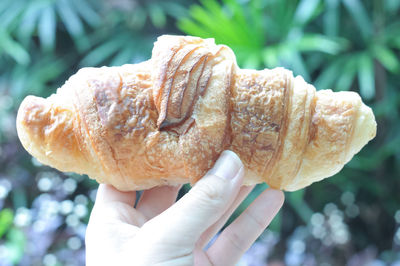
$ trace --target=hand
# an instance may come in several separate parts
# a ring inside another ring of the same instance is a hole
[[[144,192],[135,209],[136,192],[121,192],[109,185],[100,185],[98,191],[96,200],[86,232],[86,253],[87,265],[194,265],[234,265],[269,224],[283,204],[284,196],[281,191],[267,189],[232,223],[222,232],[211,246],[206,251],[204,248],[225,223],[233,212],[253,188],[245,186],[241,187],[244,169],[240,160],[233,152],[225,151],[218,160],[215,165],[188,193],[175,203],[179,187],[156,187]]]

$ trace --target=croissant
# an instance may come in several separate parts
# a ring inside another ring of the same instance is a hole
[[[20,106],[17,117],[17,129],[20,140],[25,149],[42,163],[64,171],[85,174],[101,183],[108,183],[123,191],[145,189],[164,184],[171,185],[186,183],[194,183],[210,169],[222,151],[228,149],[234,151],[244,163],[245,171],[244,183],[248,185],[265,182],[273,188],[290,191],[297,190],[336,173],[376,134],[376,123],[372,110],[364,104],[358,94],[353,92],[333,92],[329,90],[317,91],[300,76],[294,77],[291,71],[281,68],[258,70],[241,69],[237,66],[235,56],[229,47],[215,44],[213,39],[202,39],[197,37],[164,35],[158,38],[154,45],[151,59],[138,64],[130,64],[117,67],[83,68],[70,78],[57,92],[46,99],[32,96],[26,97]]]

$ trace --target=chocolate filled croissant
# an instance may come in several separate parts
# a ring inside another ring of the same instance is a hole
[[[329,90],[317,91],[300,76],[294,77],[291,72],[282,68],[258,70],[238,69],[234,55],[229,47],[215,44],[213,40],[187,36],[163,36],[159,37],[153,48],[151,59],[142,63],[117,67],[83,68],[70,78],[57,92],[46,99],[32,96],[26,97],[20,106],[17,118],[18,135],[25,149],[41,162],[61,170],[86,174],[100,182],[110,184],[123,191],[143,189],[166,184],[194,183],[210,169],[222,151],[228,148],[238,154],[245,167],[245,185],[265,182],[274,188],[290,191],[296,190],[337,173],[376,133],[376,124],[372,110],[363,104],[358,94],[353,92],[333,92]]]

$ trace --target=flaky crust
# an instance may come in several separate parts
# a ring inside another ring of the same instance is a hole
[[[239,69],[232,51],[226,46],[214,44],[213,40],[186,36],[166,36],[160,36],[154,47],[152,59],[139,64],[117,67],[83,68],[47,99],[29,96],[21,103],[17,118],[17,128],[19,137],[25,149],[43,163],[61,170],[87,174],[99,182],[111,184],[123,191],[145,189],[164,184],[172,185],[195,182],[205,174],[225,148],[238,153],[246,168],[245,185],[267,182],[271,187],[291,191],[299,189],[338,172],[376,133],[376,123],[371,109],[363,104],[357,93],[349,92],[317,91],[300,77],[294,78],[291,72],[282,68],[262,71]]]

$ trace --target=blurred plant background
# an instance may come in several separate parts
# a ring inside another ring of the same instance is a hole
[[[15,122],[16,112],[22,99],[29,94],[48,96],[79,68],[87,66],[118,65],[143,61],[150,57],[153,43],[160,34],[186,34],[215,39],[217,43],[229,45],[235,52],[240,67],[263,69],[283,66],[292,69],[295,75],[301,75],[319,89],[348,90],[359,92],[366,103],[373,108],[378,122],[378,136],[366,147],[336,176],[300,191],[286,194],[287,202],[278,217],[240,261],[240,265],[393,265],[400,266],[400,55],[400,0],[202,0],[198,1],[124,0],[0,0],[0,265],[84,265],[84,233],[97,188],[96,183],[83,176],[62,173],[42,165],[25,152],[16,135]],[[267,185],[258,185],[231,219],[238,215]],[[185,185],[180,194],[190,189]]]

